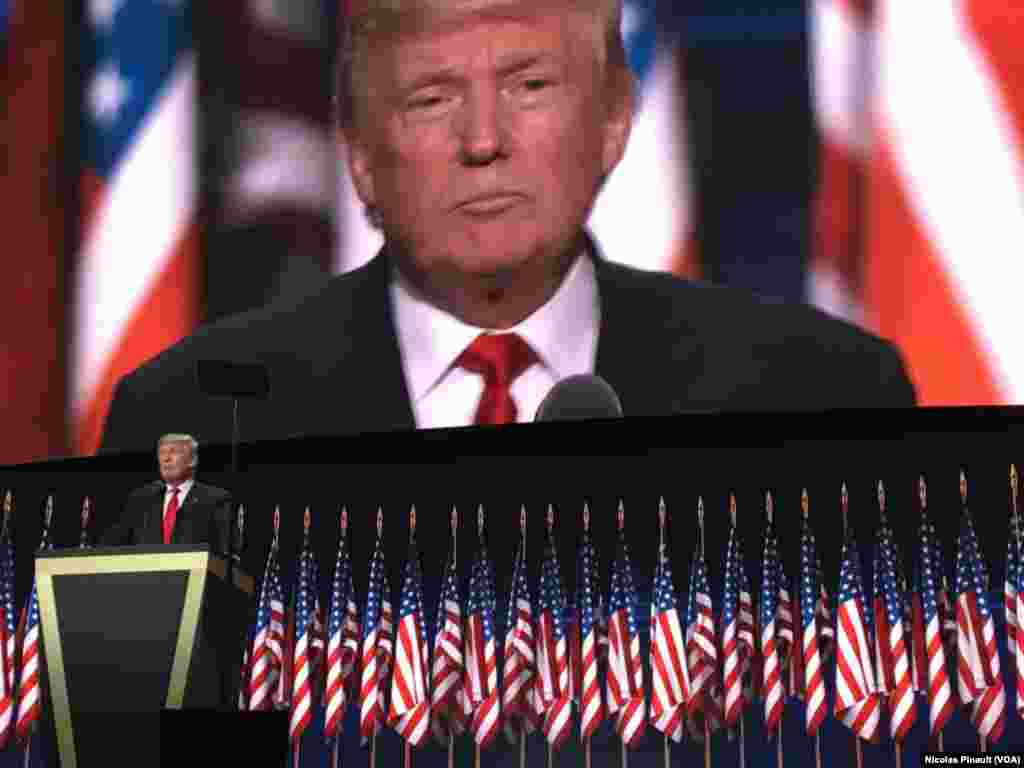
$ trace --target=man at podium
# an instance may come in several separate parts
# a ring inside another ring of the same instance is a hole
[[[195,473],[198,462],[198,443],[190,434],[164,434],[158,441],[157,452],[160,479],[135,490],[128,497],[120,521],[105,532],[100,542],[105,546],[176,544],[209,544],[211,551],[223,555],[229,554],[229,543],[232,498],[228,491],[196,481]]]

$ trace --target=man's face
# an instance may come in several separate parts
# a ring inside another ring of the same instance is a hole
[[[558,4],[519,2],[503,13],[479,13],[417,28],[373,49],[368,60],[364,117],[349,139],[351,169],[362,200],[380,210],[386,235],[401,246],[402,256],[414,272],[449,281],[461,275],[499,278],[556,264],[581,231],[603,175],[611,171],[621,156],[629,130],[629,109],[615,109],[598,62],[591,17]]]
[[[172,484],[182,483],[193,475],[193,459],[191,447],[187,442],[164,442],[158,448],[158,459],[160,476],[165,483]]]

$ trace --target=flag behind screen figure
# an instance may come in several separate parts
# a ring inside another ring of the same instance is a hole
[[[192,331],[199,321],[201,268],[198,256],[196,138],[195,128],[196,60],[190,28],[190,3],[87,3],[81,42],[83,88],[81,132],[81,231],[74,283],[70,393],[73,450],[79,454],[92,454],[99,445],[109,404],[119,378]]]
[[[1015,84],[1024,79],[1024,60],[1017,41],[1024,18],[1024,6],[999,0],[942,1],[931,4],[925,18],[912,3],[884,0],[868,11],[865,4],[848,0],[816,0],[812,5],[812,66],[816,115],[822,139],[821,171],[817,202],[817,237],[808,295],[815,303],[868,326],[900,345],[922,404],[1006,404],[1024,399],[1024,349],[1017,343],[1016,298],[1024,267],[1012,254],[1024,235],[1024,100]],[[969,202],[964,190],[973,190],[980,196]]]

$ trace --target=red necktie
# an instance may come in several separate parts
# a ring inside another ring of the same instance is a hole
[[[163,521],[163,539],[165,544],[170,544],[177,513],[179,508],[178,495],[180,489],[177,487],[171,487],[171,498],[167,506]]]
[[[536,356],[530,345],[517,334],[506,333],[502,334],[481,334],[461,354],[456,364],[470,371],[481,374],[484,379],[484,388],[474,419],[474,424],[502,424],[516,422],[517,408],[510,394],[510,384],[536,360]]]

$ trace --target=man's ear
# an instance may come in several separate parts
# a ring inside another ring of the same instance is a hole
[[[368,207],[375,207],[376,203],[372,169],[372,153],[369,147],[357,137],[357,132],[352,128],[339,128],[337,132],[339,151],[343,153],[356,191],[362,203]]]
[[[607,102],[602,160],[603,175],[607,177],[622,159],[630,136],[635,111],[636,85],[635,76],[628,67],[617,67],[614,72],[609,73],[606,98]]]

